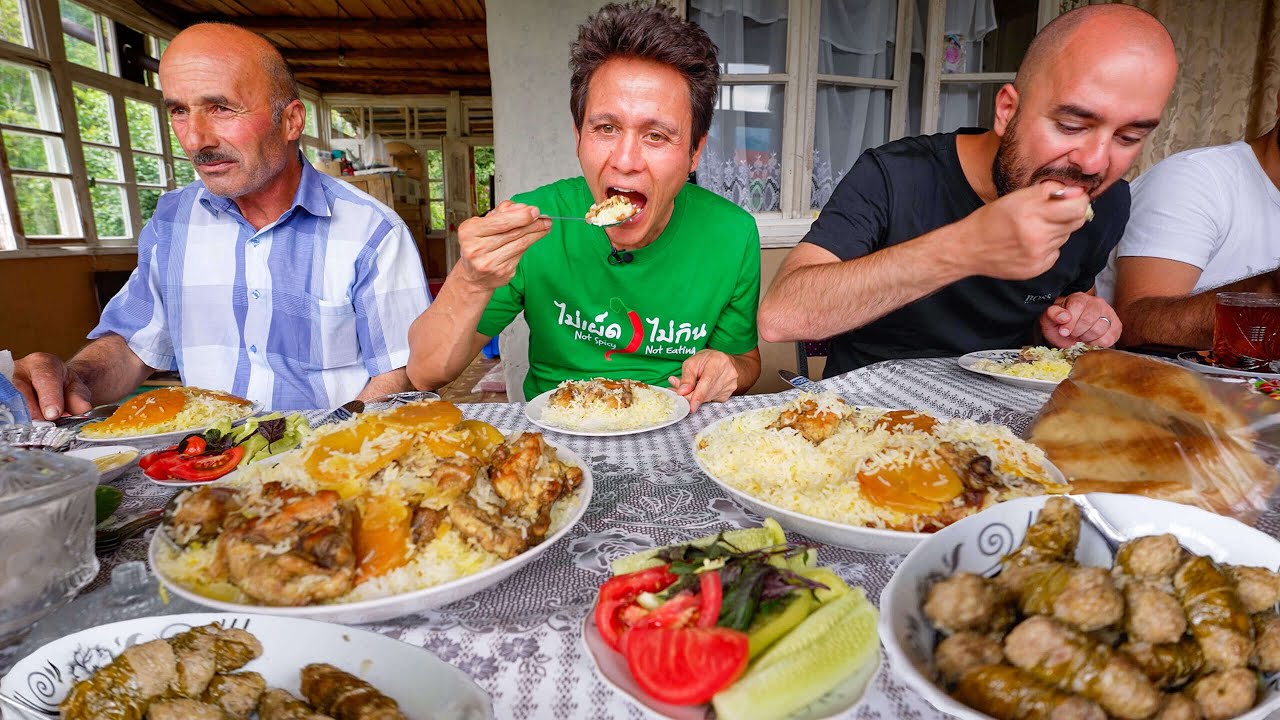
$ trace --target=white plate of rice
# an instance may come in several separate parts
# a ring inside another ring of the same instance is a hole
[[[199,574],[202,570],[200,556],[182,558],[159,530],[152,536],[147,560],[167,590],[195,603],[221,610],[313,619],[346,624],[377,622],[436,608],[462,599],[495,585],[535,559],[562,538],[583,516],[592,498],[593,482],[590,466],[584,459],[566,448],[546,443],[555,449],[559,460],[582,469],[582,482],[573,494],[558,499],[552,509],[552,523],[547,535],[540,543],[507,560],[473,547],[454,530],[417,552],[413,560],[387,575],[366,581],[335,602],[292,607],[263,605],[212,598],[187,586],[180,575],[187,573]],[[296,450],[284,455],[300,455]],[[204,560],[213,559],[211,551]]]
[[[260,412],[262,405],[219,392],[190,387],[176,386],[155,389],[126,401],[109,419],[84,424],[79,430],[77,440],[89,443],[151,442],[169,439],[178,439],[188,434],[199,433],[212,426],[224,421],[236,422]],[[105,421],[116,419],[117,415],[137,410],[140,402],[145,407],[144,399],[162,393],[185,396],[182,408],[168,418],[153,421],[148,432],[132,432],[110,429]]]
[[[715,422],[696,435],[691,452],[702,471],[737,502],[761,515],[775,517],[783,527],[827,543],[879,554],[906,554],[931,533],[899,529],[919,522],[919,518],[880,506],[863,497],[857,476],[858,468],[870,462],[891,442],[894,452],[910,457],[914,442],[905,433],[895,440],[887,430],[872,428],[876,418],[890,411],[882,408],[852,408],[851,421],[816,447],[793,429],[768,429],[783,409],[810,397],[829,402],[834,394],[805,394],[787,405],[742,412]],[[993,459],[1001,475],[1034,475],[1041,479],[1008,487],[981,500],[984,507],[1004,499],[1067,489],[1065,479],[1039,449],[1016,437],[1007,427],[960,419],[937,417],[937,438],[969,446]],[[972,515],[982,507],[963,508]]]
[[[542,428],[566,434],[588,436],[619,436],[651,431],[677,423],[689,415],[690,407],[687,399],[667,388],[632,381],[633,404],[624,408],[612,408],[598,402],[576,401],[568,407],[558,407],[550,403],[550,397],[567,384],[587,381],[567,381],[559,387],[541,394],[526,404],[525,413],[530,422]]]
[[[1076,348],[1066,350],[1041,346],[1024,349],[1003,349],[979,351],[967,354],[957,359],[960,367],[971,372],[987,376],[1014,386],[1051,392],[1070,374],[1073,361],[1069,353],[1086,352],[1084,344],[1077,344]]]

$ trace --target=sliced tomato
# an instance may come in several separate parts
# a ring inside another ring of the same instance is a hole
[[[698,611],[699,600],[691,591],[682,591],[669,599],[660,606],[644,615],[628,623],[632,629],[649,628],[679,628],[691,626],[694,622],[694,617]],[[625,615],[622,620],[626,623]]]
[[[701,573],[700,578],[699,606],[696,626],[705,628],[714,627],[718,620],[722,603],[722,588],[719,570],[712,570]]]
[[[645,592],[655,593],[665,589],[677,580],[677,575],[670,573],[667,564],[611,578],[602,585],[599,592],[595,612],[595,621],[602,638],[612,649],[618,650],[620,633],[627,627],[620,617],[621,613],[634,604],[635,598]]]
[[[708,702],[716,693],[732,684],[742,675],[748,663],[748,638],[745,633],[725,628],[695,628],[678,629],[658,628],[628,630],[622,651],[632,675],[642,690],[660,701],[680,705],[693,705]]]
[[[245,449],[240,446],[234,446],[221,453],[212,455],[204,455],[187,459],[172,467],[168,471],[171,477],[178,479],[196,482],[216,479],[227,474],[237,466],[244,455]]]
[[[143,455],[139,460],[139,466],[144,470],[148,469],[155,461],[163,457],[167,457],[171,453],[175,456],[178,452],[179,448],[175,445]]]
[[[170,478],[169,470],[188,459],[180,454],[176,449],[170,449],[148,454],[149,460],[144,470],[144,474],[154,479],[165,480]]]

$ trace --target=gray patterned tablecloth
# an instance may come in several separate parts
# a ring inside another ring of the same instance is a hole
[[[551,434],[553,441],[573,449],[590,463],[595,477],[595,495],[580,524],[535,561],[498,586],[444,608],[369,627],[427,649],[464,670],[491,694],[497,718],[642,718],[644,714],[598,678],[583,647],[580,629],[611,559],[639,549],[701,536],[729,526],[757,525],[762,519],[736,505],[698,470],[690,450],[695,434],[716,420],[741,411],[780,404],[792,393],[734,398],[727,403],[706,405],[695,415],[666,429],[623,437],[596,438]],[[822,383],[857,404],[909,408],[1003,423],[1021,431],[1049,395],[1015,387],[961,370],[954,359],[889,361]],[[944,718],[898,680],[887,663],[851,718]],[[875,601],[902,558],[863,553],[821,544],[819,558]],[[122,515],[164,504],[172,492],[148,482],[136,469],[113,483],[126,492]],[[508,430],[537,430],[525,419],[523,404],[463,406],[466,415]],[[147,539],[138,537],[107,558],[97,583],[103,583],[111,567],[124,560],[145,559]],[[1259,525],[1271,535],[1280,536],[1280,515],[1272,511]]]

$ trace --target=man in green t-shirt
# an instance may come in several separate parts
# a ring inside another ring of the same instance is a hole
[[[459,226],[461,257],[432,306],[410,328],[409,378],[420,388],[436,388],[456,376],[492,337],[523,311],[530,328],[529,369],[523,388],[530,399],[567,379],[628,378],[656,385],[668,380],[692,407],[746,391],[760,375],[756,320],[760,277],[759,236],[753,217],[729,201],[685,181],[698,164],[713,113],[719,73],[714,46],[704,30],[681,19],[667,5],[635,2],[606,5],[583,25],[571,50],[571,107],[582,177],[559,181],[505,201],[484,217],[471,218]],[[583,217],[592,204],[615,195],[624,195],[640,210],[630,221],[607,229],[575,221],[552,221],[542,216]]]

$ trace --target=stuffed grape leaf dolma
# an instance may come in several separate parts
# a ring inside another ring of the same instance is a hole
[[[971,669],[959,677],[954,694],[957,699],[969,706],[1000,720],[1057,720],[1061,718],[1073,718],[1077,720],[1105,720],[1106,716],[1096,704],[1083,698],[1059,691],[1021,670],[1007,665],[988,665]]]
[[[310,664],[302,670],[301,691],[314,708],[332,716],[337,720],[408,720],[400,711],[396,702],[359,678],[329,664]]]
[[[1246,666],[1253,651],[1253,630],[1250,619],[1231,581],[1213,560],[1207,557],[1195,557],[1182,565],[1174,575],[1174,585],[1186,615],[1191,632],[1200,645],[1207,669],[1214,671]]]
[[[155,640],[127,648],[109,664],[95,672],[90,677],[75,684],[60,705],[63,720],[142,720],[151,701],[168,691],[177,678],[175,653],[169,643],[164,640]]]

